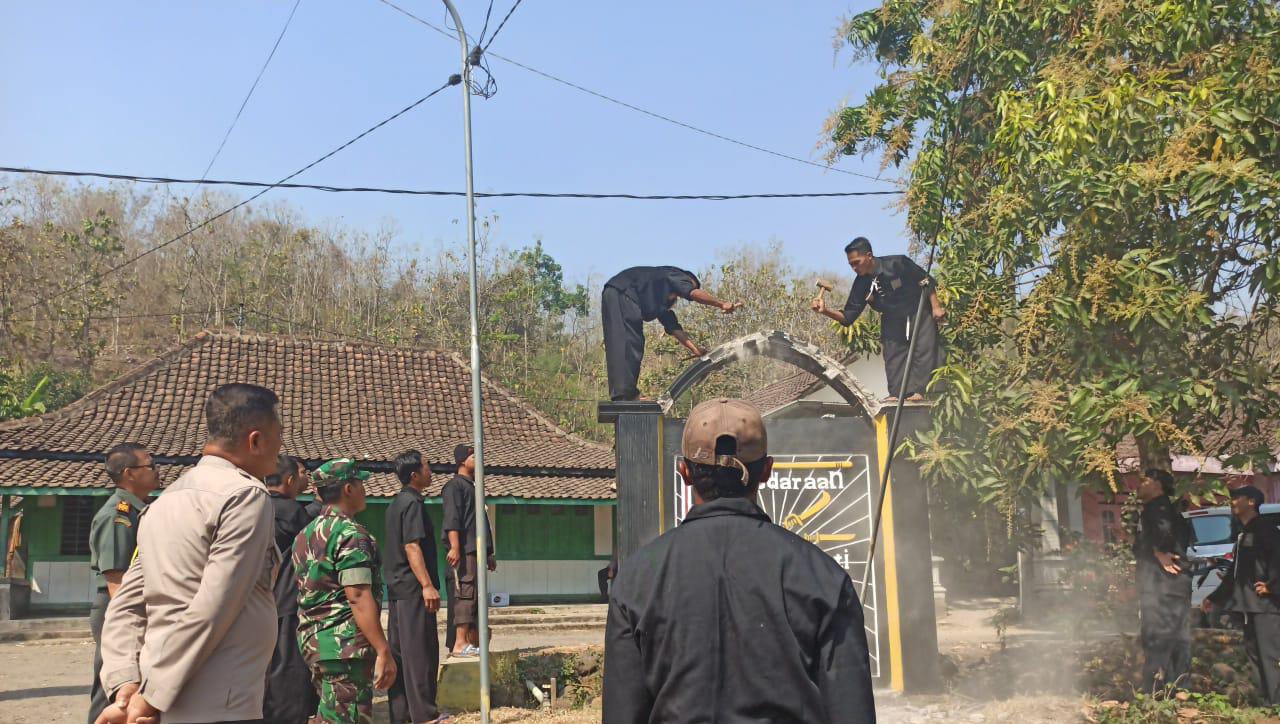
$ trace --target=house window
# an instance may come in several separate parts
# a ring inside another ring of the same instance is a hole
[[[1116,521],[1116,516],[1114,511],[1106,510],[1101,513],[1103,528],[1102,529],[1105,544],[1114,544],[1116,541],[1115,529]]]
[[[91,523],[101,499],[87,496],[67,496],[62,501],[62,517],[60,551],[61,555],[87,556],[90,552],[89,543]]]

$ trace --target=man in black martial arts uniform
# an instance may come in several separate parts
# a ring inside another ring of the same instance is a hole
[[[742,303],[723,302],[700,288],[700,281],[691,272],[671,266],[652,267],[633,267],[622,271],[606,282],[602,295],[602,315],[607,372],[611,401],[638,400],[639,392],[637,387],[645,345],[643,322],[657,319],[663,326],[664,330],[694,355],[701,356],[707,352],[690,339],[671,309],[680,298],[718,308],[727,315],[742,307]]]

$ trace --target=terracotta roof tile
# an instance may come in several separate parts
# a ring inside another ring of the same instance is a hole
[[[419,449],[432,464],[450,464],[453,445],[471,439],[470,370],[460,356],[447,352],[268,337],[245,337],[204,333],[183,346],[131,372],[65,408],[46,415],[0,424],[0,453],[8,457],[56,457],[60,454],[99,454],[120,441],[138,441],[148,446],[157,456],[181,458],[198,455],[204,440],[203,403],[216,386],[233,381],[259,384],[274,390],[282,399],[285,451],[312,461],[344,456],[384,462],[409,447]],[[499,469],[488,477],[496,494],[524,497],[614,497],[609,489],[614,461],[610,448],[578,438],[559,428],[504,388],[487,380],[483,383],[487,466]],[[35,474],[32,460],[0,459],[0,485],[21,487],[107,485],[100,472],[86,473],[84,464],[43,459],[43,473]]]

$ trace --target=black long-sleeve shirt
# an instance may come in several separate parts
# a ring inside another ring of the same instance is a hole
[[[269,489],[269,494],[274,516],[274,542],[282,554],[282,563],[273,588],[277,609],[277,616],[281,618],[298,612],[298,587],[290,553],[296,537],[313,518],[306,513],[306,507],[299,501]]]
[[[850,578],[825,552],[771,522],[752,500],[721,499],[695,506],[681,524],[622,562],[611,592],[606,637],[603,721],[613,724],[762,721],[814,724],[874,723],[875,711],[862,609]]]
[[[1234,600],[1233,610],[1247,613],[1280,613],[1280,532],[1274,523],[1265,521],[1262,516],[1258,516],[1244,526],[1234,546],[1232,564],[1218,588],[1208,597],[1214,604],[1222,605]],[[1261,597],[1256,594],[1254,587],[1255,582],[1265,582],[1270,590],[1270,596]]]
[[[461,475],[455,475],[442,487],[441,496],[443,505],[442,532],[441,540],[447,548],[450,544],[448,534],[451,530],[460,533],[465,554],[477,554],[476,531],[476,505],[474,481]],[[491,556],[494,552],[494,543],[491,529],[486,516],[486,549]]]
[[[671,308],[671,294],[687,300],[695,289],[699,288],[700,284],[696,276],[688,271],[673,266],[641,267],[629,268],[620,272],[606,282],[605,286],[614,287],[630,297],[638,304],[643,321],[659,320],[668,334],[683,329]]]
[[[1159,595],[1191,596],[1190,572],[1185,560],[1181,562],[1184,572],[1175,576],[1165,571],[1155,556],[1155,552],[1174,554],[1184,559],[1191,540],[1190,526],[1168,497],[1163,495],[1143,505],[1139,520],[1139,529],[1133,546],[1141,592],[1144,596]]]
[[[926,287],[935,285],[934,279],[906,255],[890,255],[876,258],[878,265],[874,274],[858,275],[855,279],[843,311],[845,325],[851,325],[862,313],[867,306],[888,317],[911,317],[915,314],[921,294],[926,292]]]

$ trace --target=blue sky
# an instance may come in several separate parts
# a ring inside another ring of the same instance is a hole
[[[0,52],[0,165],[199,177],[293,6],[292,0],[109,3],[44,0],[0,5],[6,40]],[[872,6],[870,2],[576,2],[525,0],[492,48],[495,52],[656,112],[790,155],[819,160],[819,132],[825,117],[845,100],[858,100],[875,82],[874,67],[833,54],[833,32],[841,16]],[[666,193],[816,192],[884,189],[892,186],[775,158],[645,117],[495,60],[489,62],[500,88],[494,99],[473,99],[477,190]],[[374,0],[305,0],[210,177],[272,181],[304,165],[432,89],[457,70],[457,45]],[[868,235],[882,253],[905,250],[904,217],[890,207],[893,196],[842,199],[714,202],[647,202],[502,199],[481,201],[478,213],[499,215],[495,241],[516,248],[540,238],[571,279],[601,278],[631,264],[661,263],[700,267],[727,248],[778,239],[800,269],[840,268],[842,244],[855,235]],[[302,182],[442,189],[463,188],[460,96],[452,88],[299,178]],[[393,222],[398,229],[397,252],[412,256],[464,238],[462,200],[272,190],[262,201],[288,200],[313,223],[335,221],[371,230]],[[397,0],[403,7],[436,24],[444,24],[444,6],[435,0]],[[471,35],[478,33],[488,2],[464,0],[459,4]],[[846,158],[838,167],[876,175],[878,159]],[[511,0],[495,0],[494,26]]]

